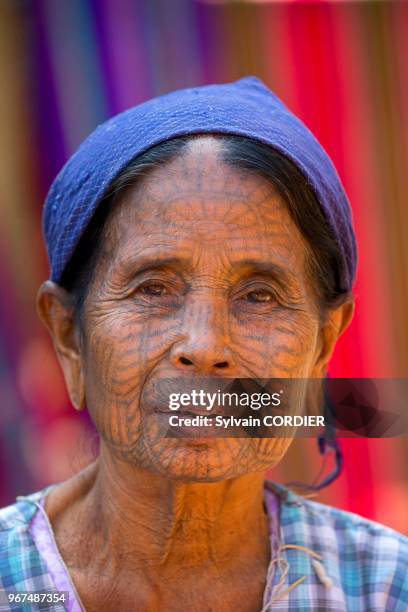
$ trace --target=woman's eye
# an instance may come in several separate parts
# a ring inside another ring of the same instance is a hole
[[[150,283],[152,284],[145,285],[140,288],[139,291],[145,295],[152,296],[159,296],[165,295],[169,294],[165,286],[161,284],[157,283]]]
[[[255,290],[251,291],[244,296],[244,299],[251,302],[263,303],[272,301],[274,297],[271,291],[269,291],[265,289],[258,289],[260,290]]]

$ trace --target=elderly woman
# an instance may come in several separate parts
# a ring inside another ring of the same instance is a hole
[[[50,590],[48,609],[78,611],[183,611],[250,612],[272,610],[408,610],[407,539],[386,527],[303,498],[284,487],[265,482],[265,472],[283,459],[292,438],[207,436],[200,426],[181,436],[162,435],[170,416],[157,391],[164,380],[310,378],[324,379],[337,340],[352,318],[356,251],[350,208],[337,174],[323,149],[300,121],[256,78],[246,78],[235,83],[178,91],[137,106],[98,127],[65,166],[51,188],[44,210],[45,235],[51,266],[51,279],[43,284],[38,295],[38,311],[51,335],[72,403],[78,410],[87,409],[101,439],[98,458],[74,478],[24,498],[0,512],[0,581],[6,610],[40,610],[40,595]],[[190,417],[200,412],[189,406]]]

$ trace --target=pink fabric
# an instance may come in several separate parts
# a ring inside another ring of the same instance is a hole
[[[65,605],[67,612],[84,612],[85,610],[81,603],[77,592],[69,574],[69,572],[59,552],[52,528],[44,508],[45,497],[37,504],[38,509],[31,523],[30,528],[31,534],[39,552],[46,564],[55,586],[58,591],[69,591],[69,601]],[[279,497],[265,486],[265,508],[270,520],[269,523],[269,531],[271,550],[271,559],[277,554],[279,546],[279,518],[280,508]]]
[[[39,552],[45,561],[55,586],[58,591],[69,591],[69,601],[64,604],[67,612],[84,612],[84,608],[81,603],[66,566],[59,552],[52,529],[44,508],[45,497],[37,504],[38,509],[31,523],[30,528],[31,534]]]
[[[267,487],[265,487],[265,505],[269,520],[269,533],[271,549],[271,559],[276,557],[278,553],[280,544],[280,497]]]

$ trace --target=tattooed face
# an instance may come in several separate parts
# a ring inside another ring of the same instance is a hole
[[[307,246],[291,217],[283,200],[269,182],[250,172],[230,167],[221,161],[220,146],[214,137],[193,139],[183,156],[152,171],[124,194],[112,213],[104,237],[104,248],[85,305],[85,338],[82,357],[87,407],[107,449],[130,464],[142,466],[173,478],[208,481],[228,478],[273,466],[282,458],[290,443],[288,439],[236,439],[214,438],[206,440],[163,438],[159,433],[158,416],[145,398],[160,380],[171,377],[301,378],[316,375],[316,358],[319,341],[319,315],[312,283],[306,268]]]

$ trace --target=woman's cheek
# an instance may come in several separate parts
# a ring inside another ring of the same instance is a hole
[[[276,310],[272,316],[262,318],[248,317],[243,325],[241,321],[236,321],[231,327],[231,345],[237,360],[244,367],[244,372],[248,371],[253,375],[266,378],[304,377],[308,375],[311,368],[311,360],[315,350],[318,328],[318,322],[309,312],[290,310]]]
[[[141,320],[136,317],[125,317],[115,312],[113,317],[104,316],[94,327],[86,349],[85,372],[86,400],[89,413],[99,433],[107,440],[125,446],[134,445],[141,433],[140,397],[144,383],[169,349],[171,336],[168,321],[157,322],[147,319]]]

